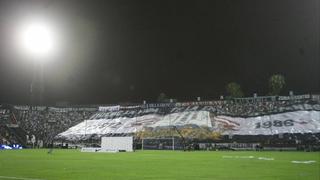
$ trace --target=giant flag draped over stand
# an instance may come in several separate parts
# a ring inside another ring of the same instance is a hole
[[[194,127],[205,127],[225,135],[270,135],[284,133],[320,133],[320,111],[296,111],[250,117],[236,117],[217,115],[209,111],[199,110],[194,110],[192,111],[184,111],[180,112],[163,114],[155,113],[146,114],[138,116],[133,115],[128,117],[123,116],[112,118],[104,118],[99,116],[100,119],[92,119],[84,121],[62,133],[61,133],[56,137],[68,140],[79,140],[87,138],[90,135],[102,136],[108,134],[128,134],[138,132],[146,128],[164,128],[172,126],[181,127],[191,125]]]

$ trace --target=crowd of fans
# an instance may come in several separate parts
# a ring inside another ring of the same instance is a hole
[[[242,117],[250,117],[264,115],[293,111],[302,110],[320,110],[320,100],[319,102],[312,100],[301,100],[297,101],[212,101],[209,103],[194,102],[188,103],[182,103],[177,106],[157,107],[149,107],[151,108],[140,107],[133,109],[124,108],[117,111],[113,111],[99,112],[90,118],[93,119],[111,119],[121,117],[131,117],[140,116],[148,114],[165,114],[181,112],[194,111],[208,111],[216,115],[224,115]]]
[[[18,110],[13,107],[10,109],[6,109],[5,113],[0,114],[0,124],[2,128],[0,136],[2,143],[6,144],[11,143],[16,143],[17,141],[11,141],[15,138],[9,137],[9,132],[5,131],[5,127],[19,127],[23,131],[21,139],[23,139],[26,143],[36,145],[45,145],[51,143],[56,135],[61,132],[77,124],[90,117],[94,112],[84,111],[66,111],[62,112],[56,111],[49,111],[48,109],[40,110],[30,110],[32,109],[24,110]],[[2,141],[3,137],[7,137],[6,141]],[[33,137],[35,138],[35,142],[31,142]]]
[[[10,129],[3,125],[0,125],[0,144],[14,144],[19,142],[16,137],[10,130]]]
[[[262,115],[283,112],[293,110],[293,105],[296,104],[300,104],[304,103],[308,104],[310,102],[302,102],[282,101],[264,101],[256,102],[244,101],[240,102],[228,101],[223,101],[216,106],[217,108],[217,113],[219,114],[235,116],[243,116],[245,117]],[[300,107],[303,108],[305,107]]]
[[[35,135],[36,139],[40,139],[46,144],[51,143],[56,135],[81,122],[84,120],[89,118],[92,114],[91,112],[79,111],[58,112],[42,111],[24,111],[19,118],[18,122],[21,127],[26,130],[26,133],[30,135],[30,134]]]
[[[12,134],[6,125],[12,123],[11,118],[11,111],[8,109],[0,109],[0,144],[4,144],[13,143],[17,142],[17,141],[14,135],[12,135]]]
[[[11,111],[8,109],[0,109],[0,124],[9,124],[11,123],[10,114],[11,116]]]

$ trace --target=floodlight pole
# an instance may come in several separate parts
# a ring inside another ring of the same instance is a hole
[[[30,88],[29,86],[30,90],[30,106],[31,110],[33,106],[34,104],[33,105],[34,101],[33,103],[34,96],[33,98],[34,94],[34,84],[36,73],[36,69],[35,60],[31,61],[33,62],[32,77],[32,80],[30,82]]]
[[[42,105],[43,103],[43,96],[45,88],[44,85],[44,65],[43,61],[40,61],[39,66],[40,66],[39,69],[40,67],[39,82],[39,105]]]
[[[31,107],[35,105],[42,105],[44,89],[44,67],[43,62],[39,62],[34,59],[33,62],[33,67],[32,71],[33,71],[32,79],[30,83],[30,105]],[[37,99],[38,101],[34,100]]]

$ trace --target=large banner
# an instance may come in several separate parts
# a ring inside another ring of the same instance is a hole
[[[135,117],[127,118],[129,117],[121,117],[110,119],[100,119],[86,120],[82,122],[77,125],[70,128],[66,131],[62,133],[60,133],[57,137],[63,138],[71,140],[80,139],[84,136],[89,135],[119,134],[134,133],[140,131],[144,128],[149,127],[155,128],[159,127],[178,126],[182,126],[192,124],[192,125],[208,127],[212,127],[209,112],[205,111],[194,111],[192,112],[185,112],[166,114],[168,115],[151,114]]]
[[[226,116],[215,116],[208,111],[189,111],[185,112],[171,113],[166,115],[154,114],[150,114],[134,117],[119,117],[111,119],[96,119],[84,121],[62,133],[60,133],[57,137],[71,140],[75,140],[84,138],[88,135],[120,134],[133,133],[138,132],[146,128],[153,128],[174,126],[181,127],[188,125],[192,125],[194,127],[206,127],[211,129],[212,131],[219,132],[224,135],[269,135],[285,133],[320,133],[320,111],[299,111],[252,117],[245,118]]]
[[[320,133],[320,111],[294,111],[296,112],[278,113],[280,114],[269,115],[254,117],[244,118],[224,116],[217,116],[213,118],[213,129],[221,132],[226,135],[269,135],[285,133]]]

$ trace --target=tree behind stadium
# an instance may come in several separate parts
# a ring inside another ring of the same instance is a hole
[[[232,83],[228,83],[226,86],[226,90],[229,96],[233,98],[237,98],[245,96],[244,95],[243,90],[242,92],[241,87],[238,83],[234,82],[230,82]]]
[[[286,85],[284,76],[280,74],[275,74],[271,76],[269,80],[270,95],[279,95],[281,91],[285,86]]]

